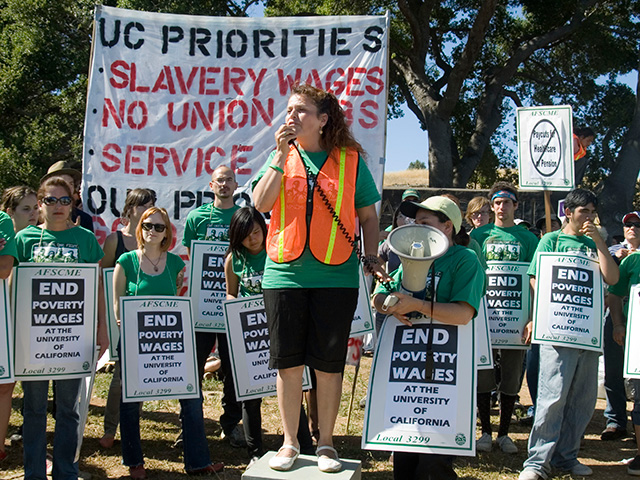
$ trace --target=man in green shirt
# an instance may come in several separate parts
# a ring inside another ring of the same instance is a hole
[[[517,262],[530,262],[533,257],[538,241],[535,235],[515,223],[515,212],[518,205],[516,188],[512,184],[505,182],[496,182],[489,192],[490,205],[495,215],[495,223],[491,223],[475,229],[470,234],[471,238],[477,241],[482,248],[482,258],[486,261]],[[492,430],[490,416],[491,391],[495,389],[500,393],[500,423],[498,432],[497,443],[503,452],[512,454],[517,453],[517,448],[508,435],[509,428],[520,385],[521,372],[526,350],[522,349],[494,349],[494,362],[501,370],[500,380],[497,384],[494,370],[479,370],[478,375],[478,410],[483,433],[476,445],[477,451],[490,451],[492,447]],[[530,321],[523,333],[523,339],[527,344],[530,340]],[[521,308],[528,309],[528,305],[522,305]]]
[[[190,212],[186,220],[183,240],[183,244],[187,249],[190,256],[191,240],[229,241],[228,233],[229,225],[234,212],[240,208],[234,202],[233,196],[238,185],[235,178],[235,174],[229,167],[222,165],[214,170],[209,185],[214,195],[214,202],[203,205]],[[196,350],[199,378],[203,377],[206,361],[217,341],[223,375],[223,395],[222,399],[223,413],[219,420],[223,431],[223,438],[228,438],[232,447],[240,448],[245,447],[246,443],[242,429],[238,425],[242,417],[241,405],[237,400],[235,395],[226,333],[195,332]]]

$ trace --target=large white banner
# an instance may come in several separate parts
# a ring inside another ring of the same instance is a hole
[[[191,306],[189,298],[165,296],[124,296],[120,298],[122,333],[121,339],[122,396],[123,402],[132,402],[148,400],[199,398],[200,393],[195,348],[195,339],[191,316]]]
[[[505,262],[489,261],[487,271],[487,289],[486,294],[487,312],[492,344],[494,348],[507,349],[529,349],[528,345],[523,343],[522,336],[525,326],[529,320],[530,308],[530,283],[527,271],[530,263],[518,262]]]
[[[401,324],[395,317],[389,316],[383,324],[373,361],[369,385],[362,443],[363,449],[474,456],[475,452],[476,394],[476,378],[473,322],[463,326],[446,325],[434,320],[431,328],[426,317],[414,320],[411,327]],[[432,378],[426,378],[427,344],[429,335],[433,335],[433,361]]]
[[[96,360],[95,340],[97,321],[98,264],[43,263],[21,263],[14,271],[14,279],[12,283],[15,326],[15,378],[20,380],[69,379],[91,375],[92,366]]]
[[[580,254],[542,253],[538,255],[534,312],[533,316],[534,322],[532,342],[537,343],[602,351],[603,313],[603,285],[598,261]]]
[[[13,337],[12,318],[10,312],[8,284],[6,280],[0,280],[0,384],[7,383],[11,383],[14,381],[13,349]]]
[[[185,217],[190,211],[214,197],[208,186],[212,171],[223,163],[235,170],[240,185],[246,185],[265,162],[274,145],[274,133],[284,120],[287,100],[294,82],[309,83],[335,93],[345,110],[355,136],[367,152],[366,160],[381,191],[383,174],[387,88],[388,18],[380,16],[237,18],[160,14],[97,6],[85,125],[82,192],[85,210],[92,214],[100,242],[117,227],[127,188],[146,187],[154,189],[158,195],[158,205],[167,208],[176,227],[177,239],[181,239]],[[249,193],[239,192],[248,201]],[[184,251],[178,241],[178,254]]]

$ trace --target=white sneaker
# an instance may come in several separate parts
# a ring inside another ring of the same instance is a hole
[[[518,452],[518,449],[512,440],[506,435],[497,437],[497,443],[501,450],[505,453],[510,454],[514,454]]]
[[[481,437],[477,440],[476,445],[476,451],[485,452],[490,452],[492,448],[492,439],[491,435],[487,433],[483,433]]]
[[[542,478],[532,470],[528,470],[524,469],[519,475],[518,480],[538,480]]]

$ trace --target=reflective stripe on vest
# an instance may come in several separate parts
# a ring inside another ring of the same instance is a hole
[[[279,195],[273,208],[266,242],[267,252],[271,260],[277,263],[291,262],[299,258],[308,244],[312,254],[318,261],[330,265],[338,265],[347,261],[353,252],[353,248],[346,239],[315,188],[314,190],[311,220],[307,226],[307,211],[308,191],[307,176],[304,165],[297,152],[292,148],[286,161]],[[317,180],[327,195],[330,202],[350,235],[354,236],[356,227],[355,196],[355,187],[359,159],[357,151],[343,148],[334,150],[321,168]]]

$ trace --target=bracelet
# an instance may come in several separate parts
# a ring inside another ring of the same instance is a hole
[[[365,256],[365,260],[368,265],[379,265],[379,263],[378,256],[376,255],[371,254]]]
[[[278,166],[274,164],[270,164],[269,167],[282,174],[284,174],[284,170]]]

